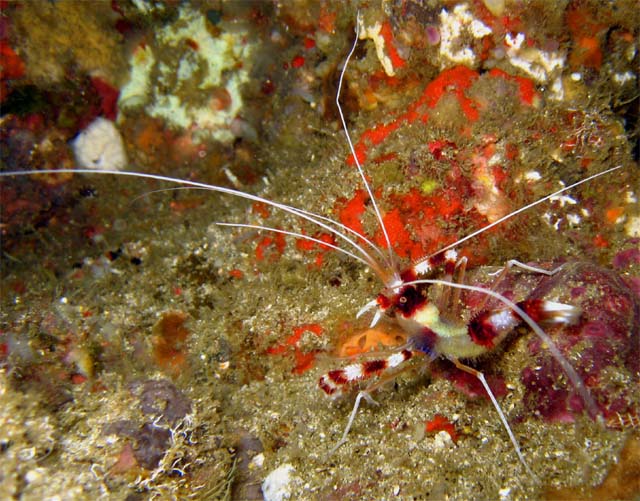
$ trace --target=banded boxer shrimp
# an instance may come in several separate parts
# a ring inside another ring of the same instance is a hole
[[[422,297],[422,286],[426,284],[454,289],[448,296],[439,298],[440,304],[446,304],[455,305],[457,296],[455,290],[463,288],[491,296],[498,301],[499,309],[490,310],[486,317],[490,326],[495,326],[494,318],[500,317],[511,329],[515,322],[520,323],[520,319],[524,319],[538,336],[544,337],[544,331],[530,317],[527,312],[536,312],[540,315],[549,314],[551,320],[558,319],[559,323],[571,323],[575,321],[578,313],[569,303],[553,302],[538,304],[538,311],[533,304],[525,305],[524,309],[489,289],[478,290],[465,285],[461,275],[466,272],[464,258],[458,258],[448,249],[443,249],[413,267],[415,274],[427,270],[428,266],[445,265],[445,276],[443,280],[432,279],[416,280],[406,272],[402,277],[396,262],[397,258],[391,253],[371,245],[349,229],[316,214],[268,199],[261,196],[252,195],[232,189],[166,177],[134,172],[106,172],[103,174],[137,177],[172,183],[178,183],[188,187],[199,188],[246,199],[262,203],[290,214],[296,218],[304,220],[334,234],[337,238],[351,246],[348,250],[339,250],[338,245],[331,244],[300,232],[284,230],[274,226],[267,227],[262,224],[229,223],[234,227],[251,231],[264,231],[292,236],[298,238],[334,249],[341,256],[358,261],[376,271],[386,287],[384,293],[373,303],[368,304],[368,311],[377,307],[388,313],[403,311],[404,304],[400,297],[407,297],[394,293],[400,287],[406,295],[406,290],[417,290]],[[387,367],[399,365],[410,358],[415,358],[412,352],[399,351],[394,354],[389,354],[384,358],[376,358],[370,366],[367,362],[356,364],[349,364],[343,369],[335,369],[322,376],[325,383],[330,380],[335,386],[335,393],[342,393],[342,387],[357,380],[364,380],[366,376],[370,376],[381,372],[384,383],[386,374],[382,374]],[[358,410],[358,405],[362,399],[367,400],[369,393],[375,391],[377,383],[366,389],[356,397],[356,402],[351,412],[346,428],[342,428],[342,421],[332,408],[330,412],[332,424],[341,428],[343,439],[337,441],[334,436],[325,441],[330,443],[327,450],[335,449],[341,444],[349,431],[352,440],[359,441],[351,429]],[[513,448],[522,463],[528,470],[527,451],[521,452],[517,439],[509,424],[507,419],[494,398],[493,403],[500,417],[498,424],[503,426],[498,436],[504,436],[506,431]],[[452,358],[459,354],[461,358],[467,358],[461,347],[455,347],[450,349],[434,347],[433,343],[419,343],[420,339],[414,337],[413,342],[410,346],[414,352],[421,351],[429,357],[442,353],[451,354]],[[431,318],[426,320],[416,318],[417,309],[412,309],[404,318],[417,321],[426,326],[440,336],[444,335],[440,324],[446,322],[439,320],[440,313],[431,308]],[[525,210],[543,203],[550,198],[566,192],[582,183],[590,182],[597,177],[621,168],[614,167],[561,189],[523,208]],[[566,369],[569,377],[578,389],[593,414],[597,413],[590,402],[590,396],[584,389],[584,385],[572,370],[566,361],[562,364]],[[538,267],[528,267],[514,262],[515,268],[511,273],[530,273],[534,275],[544,275],[549,274],[549,269]],[[282,390],[283,383],[277,379],[266,378],[273,387],[270,391],[284,393],[284,397],[295,400],[297,397],[288,390]],[[315,429],[316,433],[313,437],[315,442],[307,438],[301,443],[307,446],[318,447],[317,441],[321,440],[324,430],[319,435]],[[319,414],[327,411],[314,409],[311,404],[304,417],[308,419],[309,413]],[[245,399],[258,409],[265,408],[264,404],[257,403],[249,399]],[[294,419],[299,409],[289,410],[289,419]],[[290,429],[280,433],[285,437],[294,432]],[[366,185],[371,197],[372,204],[376,204],[370,188]],[[368,423],[379,423],[379,419],[374,416],[373,420],[369,419]],[[497,338],[501,341],[506,332],[499,332]],[[358,166],[360,175],[366,184],[362,168]],[[354,453],[354,448],[349,446],[346,454]],[[250,392],[239,391],[240,396],[250,395]],[[516,470],[517,466],[510,465],[503,468]],[[367,431],[358,430],[358,435],[366,435]],[[479,376],[486,389],[490,389],[483,379]],[[334,456],[339,457],[340,450],[335,450]],[[496,276],[492,280],[496,281],[501,280],[501,276]],[[408,329],[415,330],[415,326],[407,325]],[[269,303],[267,309],[273,308],[273,303]],[[305,459],[314,459],[312,453]],[[564,357],[560,354],[557,358],[564,361]],[[280,446],[274,444],[273,449],[277,450]],[[257,322],[252,325],[252,329],[261,322]],[[476,353],[472,353],[467,355],[472,358]],[[384,441],[381,445],[383,451],[385,446]],[[274,432],[278,428],[274,427],[270,432]],[[513,311],[517,312],[517,316],[512,315]],[[346,72],[346,65],[341,76]],[[519,211],[509,216],[518,215]],[[358,240],[363,243],[353,244]],[[199,325],[206,321],[201,319]],[[390,238],[387,234],[387,245]],[[377,256],[374,260],[372,252]],[[470,369],[479,374],[478,370]],[[91,171],[92,174],[102,174]],[[304,381],[308,386],[310,381]],[[547,342],[550,347],[554,344]],[[259,308],[266,308],[262,304]],[[214,229],[212,233],[218,234]],[[307,386],[309,393],[311,387]],[[460,241],[454,244],[460,245]],[[362,313],[368,312],[362,309]],[[314,402],[315,396],[310,402]],[[362,420],[363,416],[357,416]],[[202,248],[199,253],[206,249]],[[84,171],[73,171],[79,173]],[[475,236],[471,234],[468,238]],[[423,475],[419,472],[417,476]],[[452,282],[455,277],[456,281]]]

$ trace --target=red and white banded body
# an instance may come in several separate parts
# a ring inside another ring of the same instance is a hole
[[[444,274],[446,280],[450,280],[457,268],[464,271],[464,258],[458,261],[456,252],[450,250],[419,262],[401,273],[398,286],[386,288],[370,306],[377,309],[376,320],[383,316],[396,322],[408,335],[408,342],[401,350],[384,359],[349,365],[343,369],[333,370],[320,378],[319,386],[328,395],[339,396],[352,384],[397,367],[417,354],[426,355],[431,359],[438,357],[462,359],[472,359],[485,354],[497,346],[519,325],[525,321],[515,310],[507,306],[495,308],[482,308],[462,314],[459,294],[452,297],[447,288],[430,295],[431,284],[424,281],[438,276],[438,272]],[[543,326],[557,324],[571,325],[576,323],[580,316],[580,308],[571,305],[542,299],[524,299],[514,304],[538,324]]]

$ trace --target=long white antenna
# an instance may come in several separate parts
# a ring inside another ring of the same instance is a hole
[[[422,262],[430,257],[455,247],[468,240],[517,215],[560,194],[572,189],[584,183],[622,168],[624,166],[620,165],[592,175],[546,196],[520,208],[512,212],[468,235],[457,241],[442,248],[436,252],[416,262],[415,264]]]
[[[291,236],[313,242],[325,247],[327,247],[350,257],[368,266],[373,267],[371,262],[349,251],[338,246],[299,232],[290,231],[277,228],[254,224],[219,222],[214,223],[219,226],[230,227],[255,229],[260,231],[264,231]]]
[[[297,208],[293,206],[288,206],[290,210],[286,210],[294,215],[300,215],[304,214],[320,221],[324,221],[328,224],[337,227],[332,229],[330,232],[343,239],[344,234],[349,233],[367,245],[380,256],[381,259],[386,259],[379,247],[369,239],[355,230],[343,224],[328,217],[324,216],[302,209]],[[212,188],[203,188],[188,186],[175,187],[158,189],[147,192],[132,199],[131,204],[138,200],[153,194],[170,192],[182,190],[196,190],[211,191]],[[367,266],[378,269],[379,265],[375,259],[369,253],[364,250],[364,247],[354,245],[354,247],[364,255],[368,259],[365,263]],[[243,226],[242,224],[236,223],[215,223],[224,226]],[[342,252],[343,248],[324,243],[322,244],[336,249]],[[255,228],[267,231],[272,231],[266,227]],[[305,234],[296,234],[303,238],[305,238]],[[341,233],[337,228],[344,231],[346,233]]]
[[[349,133],[346,122],[340,103],[340,97],[344,78],[348,64],[356,48],[359,36],[359,30],[361,19],[359,11],[357,15],[355,38],[350,51],[344,63],[339,79],[335,102],[337,107],[348,144],[364,186],[372,203],[378,221],[383,233],[389,251],[388,264],[395,274],[398,272],[393,250],[390,239],[373,192],[367,180],[363,169],[358,158],[357,154]]]
[[[189,180],[154,174],[130,171],[83,169],[57,169],[55,170],[27,171],[16,171],[0,172],[0,177],[21,176],[38,174],[61,173],[68,173],[102,175],[110,175],[134,177],[179,184],[191,188],[207,190],[230,195],[249,200],[263,203],[306,220],[335,235],[350,245],[360,253],[366,262],[385,284],[389,279],[389,272],[382,267],[374,257],[355,241],[347,235],[337,230],[334,225],[342,226],[341,224],[305,210],[299,209],[289,205],[233,189]],[[351,233],[362,239],[360,235],[352,230]],[[364,239],[365,243],[370,243],[368,239]],[[379,252],[376,246],[372,247]]]

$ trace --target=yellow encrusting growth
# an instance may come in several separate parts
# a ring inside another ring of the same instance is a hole
[[[113,27],[111,20],[112,13],[109,2],[80,2],[69,0],[62,0],[54,2],[21,2],[19,8],[13,14],[13,26],[19,35],[18,47],[24,55],[27,78],[44,83],[61,82],[66,76],[66,70],[69,60],[83,72],[99,76],[116,85],[125,67],[125,62],[119,49],[120,35]]]
[[[224,142],[234,141],[235,136],[230,129],[232,121],[240,114],[243,106],[241,86],[249,81],[250,69],[250,57],[255,45],[247,41],[247,32],[240,29],[213,36],[207,28],[208,21],[202,13],[187,5],[180,9],[179,16],[176,21],[158,31],[154,40],[147,45],[138,47],[130,59],[130,75],[128,83],[120,90],[119,107],[125,110],[134,110],[143,106],[147,115],[162,119],[172,128],[180,130],[192,130],[195,140],[209,138]],[[215,98],[223,94],[226,98],[223,107]]]

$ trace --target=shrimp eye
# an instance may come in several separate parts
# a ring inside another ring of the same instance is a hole
[[[398,301],[400,302],[398,303],[405,304],[407,301],[407,297],[405,296],[401,296]]]

